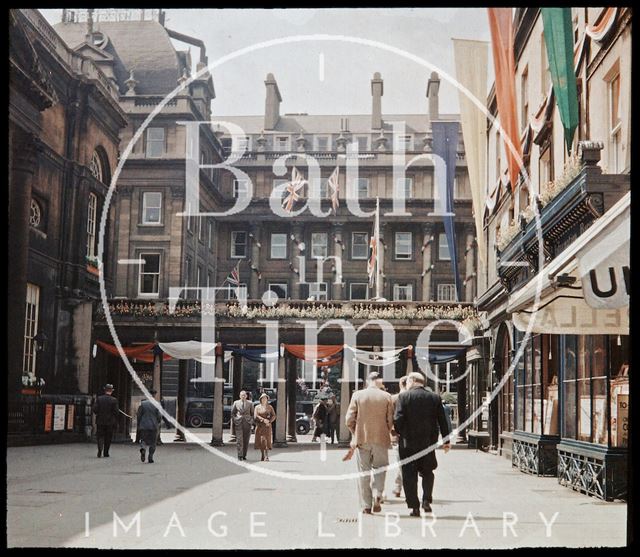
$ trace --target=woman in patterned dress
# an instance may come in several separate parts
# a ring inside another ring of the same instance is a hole
[[[273,408],[268,402],[269,396],[264,392],[260,397],[259,402],[254,411],[254,418],[256,426],[255,433],[255,449],[261,450],[261,461],[269,461],[268,451],[272,449],[272,424],[276,418],[276,414]]]

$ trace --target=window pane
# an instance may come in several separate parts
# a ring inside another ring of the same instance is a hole
[[[591,337],[580,335],[578,338],[578,367],[577,371],[578,383],[578,439],[586,441],[590,441],[591,437],[591,390],[589,372],[589,359],[591,344]]]
[[[438,258],[441,260],[450,260],[451,258],[448,244],[446,234],[440,233],[438,237]]]
[[[312,233],[311,237],[312,241],[312,247],[311,254],[312,258],[319,257],[323,258],[327,257],[327,233]]]
[[[368,255],[368,233],[364,233],[354,232],[352,235],[352,259],[366,259]]]
[[[287,299],[287,283],[269,283],[268,289],[275,292],[279,299]]]
[[[412,242],[412,234],[409,232],[396,232],[395,236],[396,244],[396,259],[410,259],[412,254],[411,246]]]
[[[363,152],[368,150],[368,138],[366,137],[359,137],[357,138],[358,148],[359,152]]]
[[[286,234],[271,234],[271,259],[285,259],[287,250],[286,249]]]
[[[246,233],[239,231],[233,231],[231,238],[231,257],[236,258],[242,258],[246,256]]]
[[[367,297],[368,291],[368,283],[352,283],[350,286],[350,300],[366,300],[368,296]]]

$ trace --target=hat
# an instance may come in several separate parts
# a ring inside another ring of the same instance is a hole
[[[266,393],[262,393],[259,398],[259,400],[262,400],[262,398],[266,398],[269,399],[269,395]]]
[[[368,377],[368,381],[374,381],[381,378],[381,376],[379,372],[374,371],[374,372],[369,373]]]
[[[114,386],[112,384],[108,383],[104,385],[103,390],[114,390]]]

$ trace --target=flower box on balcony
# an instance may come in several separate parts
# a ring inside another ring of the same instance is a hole
[[[23,387],[21,390],[21,394],[25,395],[36,396],[40,395],[40,389],[33,387]]]

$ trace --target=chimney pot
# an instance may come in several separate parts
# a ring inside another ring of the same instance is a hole
[[[379,72],[375,72],[372,80],[371,81],[372,107],[372,129],[382,129],[383,121],[382,123],[381,104],[381,98],[383,95],[383,81]]]
[[[266,91],[265,112],[265,130],[274,130],[280,118],[280,104],[282,100],[277,83],[272,73],[268,73],[265,82]]]
[[[435,120],[439,119],[439,97],[438,99],[439,92],[440,80],[438,74],[434,70],[429,78],[426,95],[428,97],[429,109],[429,116],[431,120]]]

